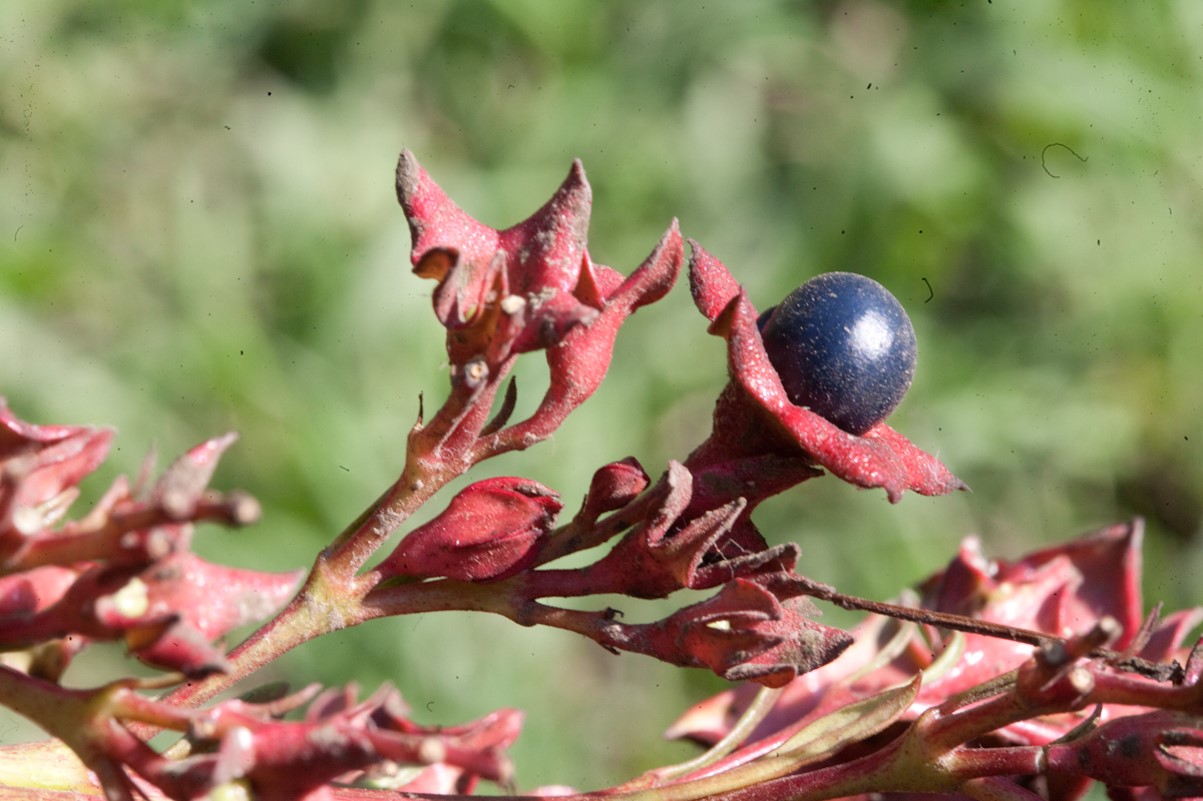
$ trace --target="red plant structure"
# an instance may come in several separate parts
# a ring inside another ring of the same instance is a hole
[[[1189,639],[1203,617],[1199,609],[1146,614],[1139,594],[1141,523],[1122,524],[1010,562],[990,559],[971,539],[944,569],[893,605],[852,598],[797,573],[797,546],[769,546],[750,518],[759,502],[826,473],[899,501],[905,492],[939,495],[966,488],[943,464],[882,422],[854,435],[790,400],[760,338],[757,311],[726,266],[693,241],[688,269],[693,298],[713,334],[725,340],[730,381],[717,398],[709,437],[653,479],[634,457],[598,467],[582,505],[566,520],[556,490],[520,477],[489,478],[465,486],[429,523],[410,527],[411,516],[450,482],[493,456],[530,447],[551,435],[602,384],[623,322],[670,291],[685,261],[685,245],[674,221],[644,262],[628,275],[592,261],[586,244],[592,193],[579,162],[546,204],[523,223],[499,231],[476,221],[451,201],[408,151],[397,167],[396,188],[412,234],[414,273],[434,281],[433,310],[444,331],[451,386],[444,404],[410,430],[402,474],[369,508],[317,554],[309,571],[275,574],[211,565],[189,550],[196,524],[249,525],[259,514],[251,496],[208,488],[231,434],[200,444],[153,479],[149,463],[134,482],[120,477],[86,515],[66,519],[80,482],[104,461],[113,432],[87,427],[30,424],[0,405],[0,672],[0,703],[40,725],[52,740],[0,747],[0,798],[345,799],[463,796],[484,779],[512,792],[517,779],[506,749],[520,733],[522,713],[508,708],[460,725],[425,727],[412,722],[400,692],[387,686],[360,700],[355,686],[250,695],[214,703],[213,699],[302,642],[377,618],[444,610],[478,611],[577,633],[608,649],[709,670],[739,685],[686,711],[669,733],[705,746],[698,758],[592,792],[560,787],[536,791],[594,799],[773,801],[942,793],[983,800],[1076,799],[1097,783],[1115,800],[1203,797],[1203,647]],[[120,678],[92,688],[67,688],[60,681],[72,658],[97,641],[123,641],[132,656],[160,672],[152,679]],[[650,623],[627,622],[608,604],[590,611],[555,601],[606,595],[662,600],[684,589],[709,594]],[[515,422],[514,362],[537,351],[547,362],[549,387],[531,416]],[[812,597],[875,613],[851,632],[818,624]],[[264,620],[261,628],[228,653],[218,643],[233,628]],[[560,559],[605,545],[604,553],[581,567],[556,566]],[[365,567],[399,533],[390,553]]]

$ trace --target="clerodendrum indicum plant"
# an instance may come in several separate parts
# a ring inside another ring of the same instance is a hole
[[[3,798],[356,799],[466,794],[483,778],[511,789],[514,772],[505,750],[519,734],[522,713],[507,709],[465,724],[432,728],[414,724],[398,691],[386,687],[359,701],[355,687],[252,693],[203,706],[298,644],[374,618],[452,609],[482,611],[578,633],[606,648],[710,670],[740,685],[687,711],[669,733],[710,747],[693,761],[656,770],[588,797],[658,801],[780,801],[937,792],[983,799],[1077,799],[1096,781],[1116,800],[1203,796],[1203,644],[1182,647],[1203,612],[1144,613],[1139,593],[1141,524],[1119,525],[1012,562],[990,560],[971,539],[942,571],[892,605],[851,598],[796,573],[796,545],[768,546],[750,518],[759,502],[825,472],[898,501],[906,490],[936,496],[966,487],[941,464],[883,422],[908,386],[914,363],[914,331],[898,303],[874,281],[842,272],[819,277],[761,316],[723,263],[691,241],[691,292],[712,333],[725,339],[730,380],[716,402],[710,437],[653,481],[634,457],[599,467],[580,507],[564,520],[555,490],[516,476],[467,485],[429,524],[406,524],[440,489],[484,460],[545,440],[600,386],[623,321],[670,291],[685,259],[676,223],[629,277],[590,260],[586,239],[592,196],[579,162],[549,202],[524,223],[498,232],[457,208],[407,151],[397,167],[397,192],[412,232],[414,273],[435,281],[433,311],[445,330],[451,389],[441,409],[413,425],[399,479],[318,555],[307,576],[238,570],[204,562],[188,549],[196,523],[250,524],[259,512],[249,495],[207,489],[229,435],[198,445],[153,480],[149,464],[133,483],[120,477],[83,518],[63,521],[80,481],[104,460],[112,432],[88,427],[34,425],[0,409],[0,702],[48,731],[50,742],[0,747]],[[92,642],[115,640],[162,675],[76,690],[59,683],[72,658]],[[658,600],[686,588],[711,594],[652,623],[627,623],[616,608],[566,609],[554,599],[612,595]],[[517,389],[508,376],[518,357],[542,350],[551,384],[531,417],[512,423]],[[814,598],[878,613],[849,633],[814,622]],[[281,608],[264,626],[228,654],[214,641]],[[583,568],[554,567],[557,559],[610,542],[610,550]],[[366,565],[400,531],[392,552]],[[580,791],[556,786],[540,794],[574,795]]]

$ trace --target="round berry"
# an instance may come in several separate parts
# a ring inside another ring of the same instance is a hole
[[[807,407],[850,433],[860,435],[887,418],[902,400],[913,379],[917,353],[915,333],[909,317],[897,299],[879,283],[865,276],[844,272],[830,272],[811,278],[758,321],[766,351],[793,404]]]

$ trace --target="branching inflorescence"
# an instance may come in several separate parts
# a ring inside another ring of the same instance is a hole
[[[950,565],[896,605],[862,602],[798,575],[796,545],[769,546],[750,518],[760,501],[827,472],[898,501],[906,491],[935,496],[966,487],[940,463],[881,421],[854,435],[792,401],[764,347],[755,307],[724,265],[693,241],[689,275],[694,302],[726,346],[730,380],[717,399],[710,436],[653,480],[634,457],[598,467],[582,505],[564,522],[555,490],[519,477],[486,478],[459,491],[432,521],[406,530],[409,517],[450,481],[493,456],[530,447],[551,435],[601,384],[623,321],[670,291],[684,263],[684,243],[674,221],[644,262],[628,276],[591,260],[586,244],[592,194],[579,162],[545,207],[505,231],[484,226],[455,206],[407,151],[397,168],[397,193],[412,231],[414,273],[435,281],[433,311],[445,330],[451,389],[442,407],[413,425],[399,479],[319,554],[307,576],[239,570],[206,563],[188,549],[196,523],[250,524],[259,516],[253,498],[207,489],[229,435],[200,444],[152,481],[150,464],[134,483],[119,479],[84,518],[62,522],[80,481],[103,462],[112,434],[104,429],[28,424],[0,406],[0,645],[0,702],[43,727],[55,740],[0,748],[0,781],[7,797],[348,799],[396,797],[396,792],[465,795],[483,778],[511,788],[515,774],[505,751],[520,732],[522,713],[506,709],[465,725],[431,728],[414,724],[398,691],[386,687],[359,702],[356,688],[281,690],[203,705],[298,644],[375,618],[441,610],[475,610],[579,633],[612,652],[629,651],[746,683],[689,710],[669,733],[709,746],[695,761],[654,771],[589,797],[779,801],[935,791],[985,799],[1076,799],[1098,781],[1117,799],[1203,796],[1203,647],[1182,648],[1203,615],[1196,609],[1145,618],[1140,595],[1140,522],[1118,526],[1012,562],[991,561],[969,540]],[[59,683],[70,660],[91,642],[115,640],[162,675],[73,690]],[[629,623],[610,605],[587,611],[555,600],[605,595],[661,600],[685,588],[711,594],[650,623]],[[530,417],[512,422],[517,390],[509,376],[519,356],[542,350],[550,386]],[[813,598],[885,612],[849,632],[816,623]],[[277,611],[261,629],[227,654],[219,643],[225,633]],[[605,554],[580,567],[556,567],[560,558],[608,544]],[[173,745],[152,749],[148,738],[165,730],[179,734]],[[372,568],[366,564],[400,530],[400,541]]]

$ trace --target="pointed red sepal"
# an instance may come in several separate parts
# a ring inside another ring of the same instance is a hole
[[[76,485],[99,466],[107,456],[113,434],[113,430],[86,426],[46,426],[29,423],[17,418],[0,397],[0,462],[4,475],[0,477],[0,539],[31,534],[58,521],[77,494]],[[18,546],[14,539],[4,550]]]
[[[648,638],[653,650],[662,659],[679,664],[707,667],[730,681],[752,681],[770,687],[782,687],[795,678],[835,659],[853,640],[848,633],[815,623],[810,617],[814,613],[813,606],[804,597],[782,600],[756,580],[736,579],[727,583],[717,595],[705,601],[684,608],[650,628]]]

